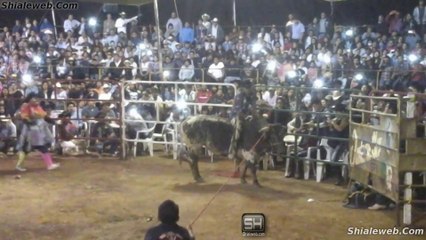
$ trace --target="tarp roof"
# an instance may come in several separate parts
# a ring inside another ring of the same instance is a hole
[[[80,0],[80,2],[91,2],[107,4],[110,3],[124,5],[134,5],[138,6],[152,3],[154,1],[152,0]]]

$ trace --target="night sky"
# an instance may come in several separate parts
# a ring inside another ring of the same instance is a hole
[[[320,11],[330,13],[330,3],[322,0],[237,0],[237,21],[239,25],[266,25],[275,24],[282,25],[287,18],[289,13],[294,13],[305,23],[310,22],[314,16],[319,16]],[[370,24],[374,24],[379,14],[386,14],[391,10],[396,9],[400,11],[404,14],[412,11],[417,4],[419,0],[350,0],[346,2],[335,3],[335,19],[338,24],[351,25]],[[232,0],[176,0],[178,5],[179,13],[182,20],[194,22],[205,12],[209,14],[213,17],[218,17],[223,25],[232,25]],[[44,16],[50,17],[50,11],[38,11],[34,12],[26,11],[2,11],[0,15],[0,26],[6,25],[13,25],[13,19],[19,18],[23,19],[26,16],[40,19]],[[88,3],[80,3],[80,10],[72,13],[77,16],[84,16],[103,15],[101,5]],[[164,23],[170,15],[170,12],[174,10],[173,0],[159,0],[161,21]],[[142,20],[145,24],[154,23],[153,4],[141,6],[140,10],[143,15]],[[120,11],[125,10],[129,16],[138,13],[138,7],[132,7],[120,6]],[[58,23],[62,24],[64,20],[69,12],[65,11],[58,11],[56,15]]]

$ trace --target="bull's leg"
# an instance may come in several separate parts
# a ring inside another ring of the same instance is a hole
[[[203,182],[203,180],[201,176],[200,176],[198,164],[198,159],[199,161],[198,155],[196,151],[192,151],[189,155],[190,160],[190,164],[193,176],[195,181],[198,182]]]
[[[256,186],[261,187],[261,186],[258,181],[257,176],[257,171],[256,164],[254,164],[259,161],[255,161],[255,163],[252,162],[250,164],[252,165],[250,165],[252,176],[253,174],[253,184]]]
[[[246,182],[246,178],[245,180],[247,170],[249,166],[249,164],[251,164],[250,162],[246,161],[245,162],[244,167],[242,173],[241,171],[240,182],[243,184],[247,183]]]

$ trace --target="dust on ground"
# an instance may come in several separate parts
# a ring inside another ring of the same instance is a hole
[[[177,202],[180,207],[180,224],[186,226],[191,223],[228,178],[216,175],[218,171],[233,171],[233,162],[223,159],[210,163],[207,159],[200,162],[201,173],[206,183],[198,184],[193,182],[188,165],[166,157],[143,157],[128,161],[79,157],[55,157],[61,164],[61,168],[50,172],[44,169],[43,163],[38,155],[33,154],[26,164],[29,172],[19,173],[21,179],[15,177],[18,173],[13,170],[16,159],[12,158],[0,160],[0,240],[18,240],[35,239],[39,240],[58,239],[89,240],[99,239],[106,240],[118,240],[143,239],[146,230],[158,223],[156,216],[158,206],[164,199],[171,199]],[[367,227],[390,228],[395,226],[395,211],[381,211],[355,210],[343,208],[341,204],[347,189],[330,184],[283,178],[283,171],[259,171],[259,178],[262,188],[258,188],[250,184],[241,185],[238,179],[232,179],[196,222],[193,227],[197,240],[232,240],[243,239],[241,232],[241,215],[248,212],[264,213],[267,219],[267,236],[259,239],[283,240],[338,239],[424,239],[424,236],[417,237],[389,236],[347,236],[348,227]],[[424,221],[420,225],[426,227]]]

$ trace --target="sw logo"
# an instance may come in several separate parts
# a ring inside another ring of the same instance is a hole
[[[243,236],[249,237],[252,236],[254,237],[259,236],[265,236],[266,230],[266,218],[264,214],[262,213],[244,213],[242,216],[242,232]]]

